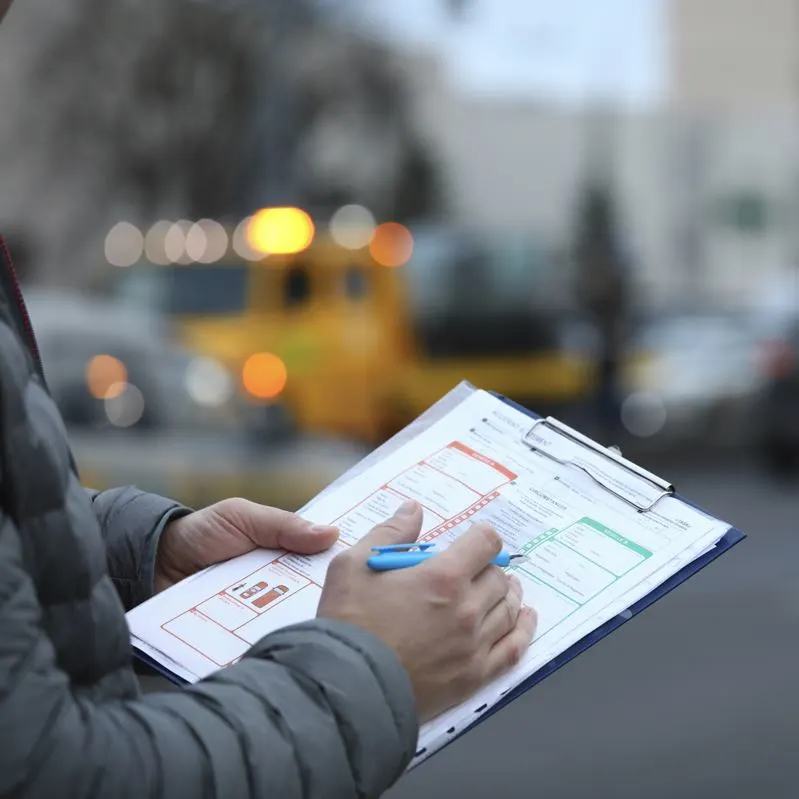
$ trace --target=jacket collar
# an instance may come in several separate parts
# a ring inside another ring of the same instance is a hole
[[[5,239],[0,234],[0,287],[7,298],[8,306],[13,318],[19,334],[28,347],[40,378],[44,381],[44,375],[38,346],[19,282]]]

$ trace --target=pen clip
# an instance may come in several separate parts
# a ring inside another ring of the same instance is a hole
[[[372,547],[372,551],[380,553],[391,552],[404,552],[416,549],[423,551],[429,550],[435,546],[433,543],[412,543],[410,544],[403,544],[383,546]]]

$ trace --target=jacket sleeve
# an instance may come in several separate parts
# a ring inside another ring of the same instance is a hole
[[[168,522],[179,516],[188,514],[192,510],[175,501],[128,486],[102,491],[87,489],[106,544],[108,570],[126,609],[130,610],[153,595],[155,558],[161,533]]]
[[[36,589],[22,564],[20,539],[14,524],[5,516],[0,523],[0,741],[0,796],[33,799],[67,796],[71,799],[169,799],[182,796],[206,799],[344,799],[348,797],[378,797],[400,776],[412,757],[419,728],[408,676],[393,653],[369,633],[341,623],[317,620],[286,628],[264,638],[240,662],[180,691],[105,702],[96,700],[91,689],[73,684],[57,664],[52,643],[43,630]]]

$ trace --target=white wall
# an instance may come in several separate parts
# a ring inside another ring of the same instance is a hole
[[[788,104],[794,106],[799,98],[799,4],[794,0],[668,0],[668,32],[671,81],[670,102],[677,109],[696,108],[730,111],[745,109],[778,110]]]

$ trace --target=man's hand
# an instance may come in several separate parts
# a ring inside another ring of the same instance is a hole
[[[304,554],[313,554],[329,548],[337,539],[338,531],[335,527],[316,526],[285,510],[264,506],[240,498],[231,498],[170,522],[162,532],[156,562],[155,585],[156,593],[210,565],[227,560],[257,548],[281,549]]]
[[[466,698],[517,663],[527,649],[535,632],[537,618],[534,610],[522,607],[522,590],[519,581],[490,563],[503,547],[499,535],[488,525],[476,524],[439,555],[412,568],[374,574],[366,565],[371,547],[414,542],[420,533],[423,511],[414,503],[408,503],[391,519],[375,528],[352,548],[336,557],[329,566],[317,616],[337,619],[363,627],[379,637],[394,650],[410,675],[422,721],[427,721]]]

